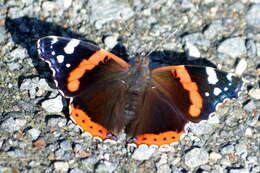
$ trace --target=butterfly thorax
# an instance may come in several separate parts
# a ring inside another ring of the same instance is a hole
[[[130,121],[136,118],[135,116],[137,110],[142,103],[143,101],[145,92],[147,88],[151,87],[150,73],[149,66],[149,59],[145,57],[139,57],[135,59],[135,64],[132,65],[128,73],[128,75],[125,81],[127,85],[127,97],[125,107],[125,114],[126,118]]]

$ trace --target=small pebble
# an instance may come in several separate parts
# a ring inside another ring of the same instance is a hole
[[[188,56],[196,58],[199,58],[201,55],[199,49],[193,44],[189,42],[186,42],[185,47],[186,50],[188,54]]]
[[[116,20],[117,19],[122,20],[126,20],[130,18],[134,15],[134,13],[129,4],[128,1],[127,1],[107,0],[101,3],[100,4],[98,0],[91,0],[93,1],[89,1],[88,5],[90,6],[91,12],[91,16],[90,17],[91,23],[95,23],[95,27],[98,29],[102,27],[102,25],[112,20]]]
[[[31,136],[33,140],[36,140],[40,135],[41,131],[35,128],[31,128],[33,129],[28,130],[29,135]]]
[[[234,168],[230,169],[229,173],[249,173],[249,169],[247,168],[243,168],[233,169]]]
[[[69,164],[67,162],[61,161],[58,161],[54,162],[54,167],[56,171],[61,172],[67,172],[69,169]]]
[[[206,39],[215,39],[216,36],[220,34],[227,29],[225,28],[227,27],[223,26],[220,22],[218,23],[213,23],[204,31],[204,35]]]
[[[187,166],[191,168],[195,168],[196,167],[207,163],[209,158],[209,155],[207,151],[201,148],[195,148],[193,149],[187,153],[186,153],[184,157],[184,161]]]
[[[250,88],[249,94],[251,97],[257,100],[260,100],[260,89],[252,88],[251,90]]]
[[[226,154],[230,154],[234,152],[234,146],[230,144],[225,146],[221,149],[221,154],[224,154],[222,155]]]
[[[246,43],[248,57],[253,58],[257,55],[257,48],[255,42],[252,40],[248,40]]]
[[[252,5],[248,12],[247,13],[245,18],[248,24],[249,25],[259,30],[260,30],[260,3],[255,3],[257,4]]]
[[[104,41],[105,44],[108,49],[111,49],[115,47],[117,43],[118,43],[117,38],[116,36],[109,36],[105,38]]]
[[[12,58],[19,59],[23,59],[29,56],[25,48],[17,48],[11,52],[10,55]]]
[[[115,170],[116,166],[112,163],[107,161],[103,161],[105,162],[98,164],[96,169],[95,170],[96,173],[111,173]]]
[[[210,134],[212,133],[214,129],[213,129],[212,125],[205,121],[198,123],[193,123],[189,125],[191,126],[189,126],[192,132],[197,136],[203,135],[206,134]]]
[[[63,108],[62,96],[60,95],[55,98],[46,100],[42,102],[42,107],[45,111],[50,113],[57,112],[61,112]]]
[[[0,128],[5,131],[12,133],[16,131],[20,130],[21,126],[18,125],[16,121],[15,121],[13,117],[11,117],[5,120],[1,123]]]
[[[47,126],[54,127],[64,127],[65,126],[67,122],[66,118],[60,117],[53,117],[49,118],[47,122]]]
[[[247,61],[245,59],[241,59],[238,63],[235,69],[235,73],[240,76],[243,74],[247,67]]]
[[[10,71],[19,70],[21,67],[20,63],[14,62],[9,63],[7,64]]]
[[[85,173],[85,169],[84,171],[78,168],[74,168],[70,170],[69,173]]]
[[[235,150],[237,155],[242,156],[243,154],[244,157],[247,156],[247,148],[246,144],[242,143],[239,143],[235,145]]]
[[[221,154],[215,152],[211,152],[209,156],[211,160],[215,160],[216,161],[222,158]]]
[[[247,50],[246,51],[245,41],[244,39],[240,37],[235,37],[237,38],[230,38],[224,41],[220,44],[218,48],[218,52],[221,53],[225,54],[233,58],[237,58],[241,56],[246,54]]]
[[[96,157],[89,157],[85,159],[81,159],[83,160],[81,162],[83,166],[85,171],[88,172],[94,172],[94,170],[95,166],[98,161]]]
[[[246,112],[250,113],[257,108],[256,107],[256,106],[253,100],[251,100],[245,104],[244,107],[243,107]]]
[[[251,128],[247,128],[245,131],[245,135],[250,137],[254,134],[253,133]]]
[[[6,32],[5,27],[0,26],[0,44],[4,42],[5,40],[5,34]]]
[[[72,145],[70,141],[66,140],[65,140],[60,143],[60,147],[65,151],[72,150]]]
[[[149,160],[155,151],[156,149],[153,147],[149,147],[146,145],[140,145],[134,152],[132,156],[133,159],[136,160],[140,161]]]

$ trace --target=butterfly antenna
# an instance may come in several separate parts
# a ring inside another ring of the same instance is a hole
[[[177,33],[178,29],[176,29],[165,38],[167,39],[164,39],[164,40],[160,42],[161,43],[156,46],[145,55],[145,57],[147,57],[151,55],[152,53],[153,52],[158,49],[161,45],[170,40],[170,38],[171,38]]]

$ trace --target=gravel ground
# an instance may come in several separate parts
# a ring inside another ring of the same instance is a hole
[[[260,163],[259,151],[260,143],[259,130],[260,100],[260,0],[218,0],[155,0],[151,1],[145,0],[122,1],[112,0],[101,1],[65,0],[54,1],[34,0],[0,0],[0,113],[0,173],[19,172],[68,172],[72,173],[91,172],[103,173],[122,172],[161,172],[166,173],[175,172],[226,172],[235,173],[260,172]],[[198,64],[214,66],[222,70],[236,73],[241,76],[246,85],[237,100],[226,103],[218,109],[215,116],[206,122],[191,125],[186,136],[179,143],[159,148],[143,146],[136,148],[125,143],[125,134],[119,135],[119,140],[116,144],[106,143],[93,139],[80,131],[68,118],[67,102],[57,91],[54,86],[49,68],[45,63],[38,59],[36,52],[36,40],[47,35],[59,35],[93,41],[103,47],[128,60],[142,53],[152,52],[150,56],[152,61],[151,67],[173,64]]]

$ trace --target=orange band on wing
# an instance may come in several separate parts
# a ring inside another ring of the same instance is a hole
[[[70,118],[80,127],[82,131],[89,133],[93,136],[99,137],[103,139],[107,139],[109,138],[107,135],[108,132],[106,128],[105,128],[101,125],[92,121],[91,120],[89,116],[82,110],[78,108],[75,108],[71,103],[70,105],[70,112],[71,110]]]
[[[182,84],[183,88],[189,92],[189,98],[192,104],[190,105],[189,110],[189,115],[193,117],[197,117],[200,115],[203,104],[203,99],[201,95],[199,93],[198,87],[196,83],[192,81],[190,76],[185,66],[181,65],[179,66],[171,66],[159,68],[158,70],[154,70],[154,72],[159,71],[171,71],[171,73],[175,76],[180,79],[180,83]]]
[[[81,62],[76,69],[75,69],[69,74],[68,81],[68,85],[67,87],[70,92],[74,92],[78,90],[80,85],[80,81],[79,80],[86,72],[91,70],[101,62],[105,64],[106,64],[109,59],[112,59],[118,63],[121,67],[121,68],[117,70],[122,71],[127,71],[128,69],[128,65],[125,61],[113,54],[109,52],[102,49],[100,49],[87,59],[82,60]]]
[[[136,141],[134,143],[138,145],[142,144],[153,145],[162,146],[160,145],[170,144],[174,142],[176,142],[180,140],[180,137],[183,133],[183,131],[179,132],[173,131],[167,131],[169,132],[165,132],[158,134],[147,134],[141,135],[136,137]]]
[[[203,100],[201,96],[198,91],[198,87],[195,82],[192,82],[191,78],[187,70],[184,66],[173,66],[172,74],[176,74],[176,77],[179,78],[182,85],[185,90],[189,91],[189,97],[192,104],[189,108],[189,113],[192,117],[196,117],[200,115],[203,104]]]

